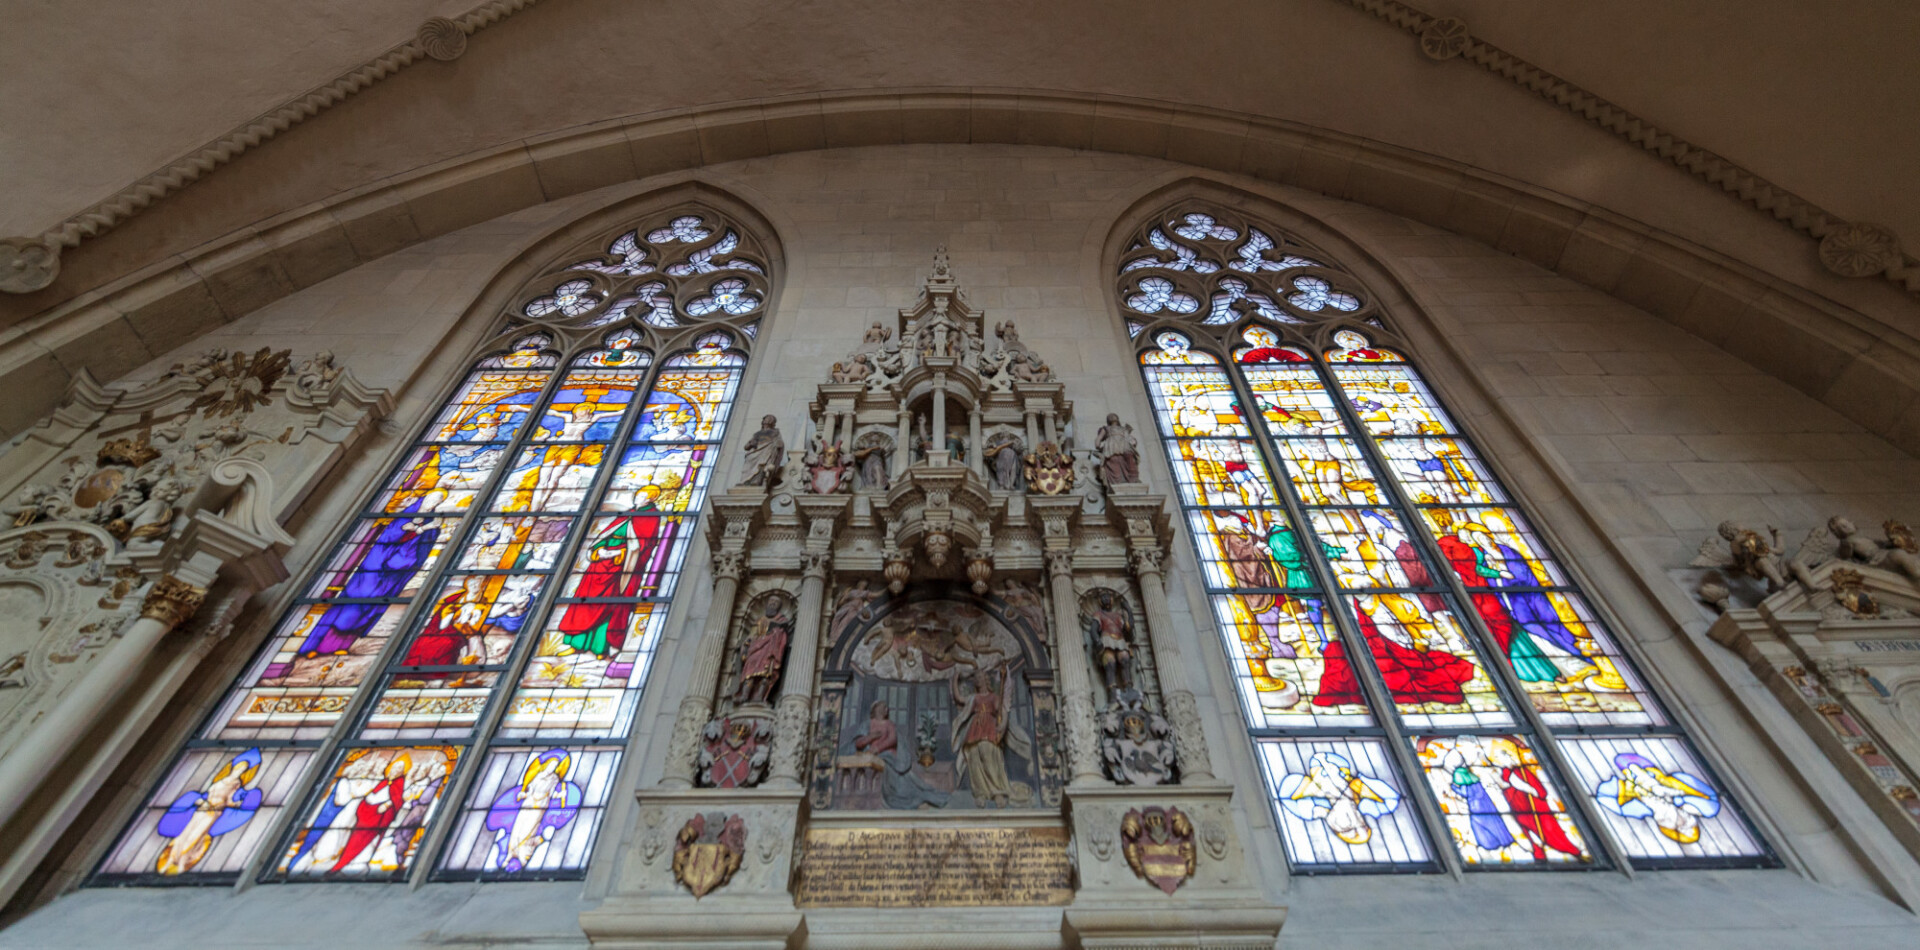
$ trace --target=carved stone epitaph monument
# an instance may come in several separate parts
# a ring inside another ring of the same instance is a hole
[[[619,894],[581,920],[596,942],[637,947],[700,933],[734,946],[782,946],[802,928],[816,940],[848,922],[817,912],[864,907],[862,933],[924,933],[921,913],[943,907],[1066,908],[1055,920],[1085,946],[1270,947],[1285,915],[1249,886],[1228,809],[1232,788],[1214,780],[1179,652],[1157,648],[1172,632],[1159,568],[1171,535],[1165,500],[1139,480],[1136,442],[1118,417],[1108,417],[1100,438],[1078,445],[1072,404],[1040,353],[1025,344],[1012,321],[993,322],[969,304],[941,250],[914,306],[873,327],[827,374],[779,471],[771,453],[787,443],[774,417],[746,444],[739,485],[713,499],[714,596],[660,786],[640,791],[643,832]],[[723,881],[688,879],[664,837],[721,812],[738,819],[749,857]],[[989,945],[993,936],[953,934],[954,946]]]

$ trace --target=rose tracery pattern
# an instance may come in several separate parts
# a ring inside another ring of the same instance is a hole
[[[1293,237],[1258,227],[1226,209],[1210,208],[1151,221],[1139,230],[1121,257],[1119,294],[1126,308],[1134,313],[1195,317],[1202,325],[1229,326],[1254,316],[1276,323],[1308,324],[1371,310],[1348,276],[1324,264],[1319,256]]]

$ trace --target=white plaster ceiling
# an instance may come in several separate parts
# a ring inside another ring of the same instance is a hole
[[[1427,63],[1401,31],[1332,0],[1078,0],[933,3],[916,0],[548,0],[479,35],[466,59],[406,88],[410,103],[392,103],[398,87],[379,87],[334,111],[390,109],[362,133],[354,161],[327,160],[314,174],[334,188],[536,133],[624,114],[810,91],[957,85],[1066,89],[1211,105],[1322,126],[1448,157],[1655,219],[1672,185],[1649,171],[1621,172],[1621,154],[1654,168],[1658,162],[1465,62]],[[1911,184],[1911,157],[1920,153],[1920,5],[1906,0],[1538,0],[1420,0],[1428,13],[1462,15],[1477,34],[1849,218],[1883,221],[1920,245],[1920,191]],[[35,233],[267,109],[407,39],[424,16],[462,13],[479,0],[197,0],[190,4],[119,0],[0,0],[0,234]],[[433,127],[431,145],[386,146],[398,126]],[[310,127],[288,133],[285,147],[299,148]]]

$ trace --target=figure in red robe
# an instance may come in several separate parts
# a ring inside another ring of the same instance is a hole
[[[386,778],[361,798],[356,807],[355,826],[331,871],[337,873],[346,867],[363,851],[380,837],[394,821],[404,797],[404,781],[410,766],[409,760],[403,756],[390,763],[385,772]]]
[[[1434,703],[1459,705],[1464,703],[1463,685],[1474,677],[1475,669],[1472,663],[1456,655],[1436,650],[1421,650],[1400,643],[1381,634],[1375,621],[1355,599],[1354,614],[1363,635],[1394,701],[1400,704]],[[1324,671],[1313,703],[1320,706],[1359,705],[1365,701],[1341,642],[1335,639],[1324,650]]]
[[[1496,742],[1490,760],[1501,767],[1502,792],[1509,805],[1513,819],[1524,831],[1536,861],[1546,861],[1546,847],[1584,860],[1583,849],[1570,840],[1549,802],[1545,782],[1536,770],[1525,765],[1513,750],[1501,747],[1509,743]]]
[[[635,514],[613,519],[587,549],[587,564],[572,595],[577,598],[635,598],[645,578],[642,572],[662,539],[663,518],[656,514]],[[570,603],[557,624],[564,644],[573,650],[608,659],[623,647],[634,610],[633,603]]]
[[[448,666],[461,664],[462,660],[472,655],[468,649],[470,638],[479,633],[484,622],[487,608],[482,590],[484,575],[465,575],[457,588],[440,599],[420,632],[409,646],[403,662],[407,666]]]

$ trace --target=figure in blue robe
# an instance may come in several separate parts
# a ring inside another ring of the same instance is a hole
[[[1581,648],[1580,639],[1565,625],[1547,594],[1537,591],[1510,591],[1502,594],[1515,621],[1530,634],[1556,646],[1577,660],[1593,666]],[[1497,546],[1511,579],[1491,578],[1490,583],[1501,588],[1544,587],[1543,581],[1534,574],[1530,563],[1515,549],[1503,544]]]
[[[154,834],[172,840],[162,851],[156,863],[157,872],[168,875],[182,874],[192,870],[209,852],[215,839],[248,823],[259,809],[264,795],[260,789],[250,786],[258,776],[263,754],[258,748],[250,748],[236,755],[211,778],[204,789],[186,792],[177,797],[157,822]]]
[[[397,595],[431,554],[440,534],[436,522],[415,518],[389,521],[362,548],[358,560],[347,569],[351,571],[339,594],[340,598],[388,599]],[[356,641],[367,634],[389,605],[384,603],[348,603],[331,605],[298,647],[297,654],[308,657],[330,654],[346,654]],[[409,506],[408,513],[418,510],[419,500]]]
[[[572,765],[570,753],[562,749],[550,749],[532,760],[524,771],[521,782],[502,791],[491,804],[486,821],[486,828],[494,833],[494,849],[489,863],[496,869],[510,873],[524,870],[533,860],[534,853],[575,818],[583,801],[581,786],[566,778]]]
[[[1514,844],[1514,839],[1504,822],[1498,808],[1478,777],[1465,764],[1454,766],[1451,782],[1453,790],[1466,804],[1470,826],[1477,846],[1486,851],[1499,851]]]

